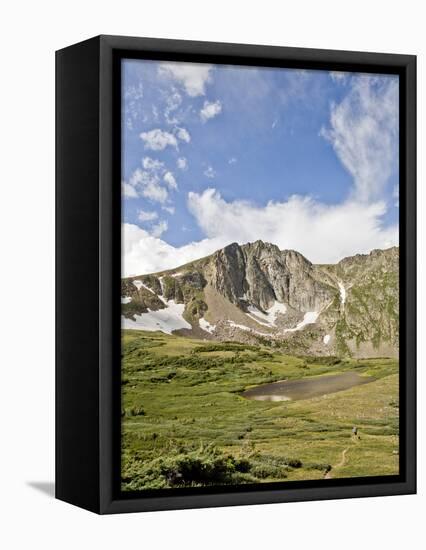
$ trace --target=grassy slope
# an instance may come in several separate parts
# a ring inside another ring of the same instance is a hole
[[[398,447],[398,363],[393,359],[352,360],[334,361],[329,359],[301,358],[286,356],[258,346],[205,342],[162,334],[123,330],[123,489],[137,489],[213,483],[256,482],[322,478],[331,465],[332,477],[397,474],[398,457],[394,452]],[[272,402],[250,401],[240,397],[239,392],[251,386],[283,379],[342,372],[349,369],[376,377],[377,381],[323,397],[293,402]],[[351,438],[352,425],[358,426],[360,439]],[[339,465],[343,449],[347,449],[344,465]]]

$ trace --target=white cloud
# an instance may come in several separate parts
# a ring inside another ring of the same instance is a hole
[[[175,247],[158,238],[154,237],[147,232],[136,225],[124,223],[122,226],[123,237],[123,276],[140,275],[151,273],[182,265],[192,260],[208,255],[212,253],[223,245],[221,241],[212,239],[205,239],[201,241],[185,245],[181,247]]]
[[[168,198],[168,194],[167,190],[159,186],[157,182],[153,180],[146,184],[146,185],[142,190],[142,195],[145,197],[150,199],[155,202],[164,203]]]
[[[177,142],[176,137],[172,134],[166,131],[159,129],[154,129],[147,132],[140,133],[140,138],[144,141],[146,149],[156,150],[154,151],[164,150],[167,146],[171,146],[177,148]]]
[[[158,218],[158,216],[157,212],[153,211],[149,211],[139,210],[138,213],[138,219],[143,222],[152,221]]]
[[[122,195],[126,198],[137,198],[138,194],[135,188],[131,185],[124,181],[122,183]]]
[[[162,210],[166,211],[168,214],[173,215],[175,212],[175,207],[173,206],[162,206]]]
[[[173,189],[177,189],[177,183],[175,178],[172,172],[168,171],[164,174],[164,175],[163,179],[169,187],[169,188]]]
[[[154,159],[150,157],[144,157],[142,160],[142,165],[144,169],[152,171],[159,171],[163,169],[164,169],[164,163],[158,160],[159,159]]]
[[[177,128],[176,130],[176,134],[179,139],[187,143],[188,143],[191,141],[191,137],[188,131],[184,128]]]
[[[306,197],[294,196],[284,202],[271,202],[264,206],[258,206],[242,201],[226,202],[216,190],[209,189],[200,194],[190,193],[188,197],[188,205],[198,224],[208,237],[200,241],[190,243],[181,247],[174,247],[160,239],[155,239],[145,231],[131,224],[124,224],[125,239],[124,270],[125,275],[148,273],[173,268],[188,262],[208,255],[232,242],[247,243],[259,239],[276,244],[282,249],[296,249],[314,263],[335,263],[344,257],[360,253],[367,253],[376,248],[386,248],[398,244],[398,227],[394,226],[386,228],[382,226],[381,219],[386,209],[384,203],[380,201],[368,205],[351,200],[339,205],[327,205]]]
[[[125,181],[122,182],[122,192],[125,197],[130,198],[145,197],[155,202],[162,204],[167,202],[169,195],[168,190],[177,190],[177,182],[172,172],[166,169],[165,164],[157,159],[148,156],[144,156],[141,161],[143,169],[138,168],[132,173],[127,182]],[[167,187],[162,186],[163,181]]]
[[[156,224],[152,227],[151,232],[150,232],[153,237],[158,238],[168,229],[168,222],[163,220]]]
[[[133,188],[137,196],[143,196],[155,202],[164,203],[168,200],[168,193],[167,189],[161,186],[159,178],[155,172],[149,171],[145,171],[139,168],[137,168],[132,174],[126,184],[127,185]]]
[[[237,158],[233,157],[231,157],[228,161],[229,164],[233,164],[237,162]]]
[[[209,178],[211,179],[215,178],[216,174],[216,173],[212,166],[210,165],[209,165],[204,172],[204,175]]]
[[[185,171],[188,167],[187,159],[184,157],[179,157],[176,162],[177,166],[180,170]]]
[[[389,77],[374,77],[365,75],[352,79],[349,92],[339,104],[333,104],[331,108],[330,129],[322,128],[320,134],[329,141],[342,164],[354,179],[354,199],[364,201],[375,200],[380,196],[391,174],[396,170],[398,155],[398,83],[397,78]]]
[[[158,70],[160,75],[172,79],[182,85],[188,95],[192,97],[200,96],[205,94],[205,87],[207,83],[211,81],[211,74],[212,66],[208,64],[187,63],[179,62],[173,63],[161,63]]]
[[[210,119],[214,118],[216,116],[221,113],[222,109],[222,105],[220,101],[218,100],[214,102],[210,102],[206,100],[204,103],[203,107],[200,111],[200,117],[203,122],[205,122]]]
[[[190,193],[188,197],[188,207],[207,237],[228,242],[236,241],[242,243],[260,239],[276,244],[282,249],[296,249],[310,260],[317,263],[335,262],[348,255],[367,252],[374,248],[387,248],[398,243],[398,226],[383,227],[381,220],[386,211],[386,204],[381,201],[368,204],[352,200],[336,205],[329,205],[318,202],[309,197],[293,196],[285,202],[270,202],[262,208],[243,201],[226,202],[216,190],[209,189],[200,194]]]

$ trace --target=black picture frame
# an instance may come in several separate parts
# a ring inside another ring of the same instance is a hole
[[[101,514],[129,512],[390,495],[411,494],[416,492],[416,56],[405,55],[324,50],[110,36],[99,36],[56,52],[56,498]],[[189,490],[172,490],[122,495],[119,488],[120,434],[120,279],[121,275],[120,96],[119,66],[121,58],[131,58],[166,60],[397,74],[400,78],[400,426],[400,472],[398,476],[323,480]]]

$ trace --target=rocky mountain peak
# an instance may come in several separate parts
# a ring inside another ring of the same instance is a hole
[[[396,354],[398,347],[399,305],[399,247],[346,257],[335,265],[314,265],[297,250],[282,250],[274,244],[259,240],[242,245],[234,242],[208,256],[164,272],[122,279],[122,313],[130,324],[140,315],[139,323],[153,328],[166,326],[167,330],[188,330],[189,335],[219,339],[237,339],[254,340],[259,337],[271,339],[299,352],[332,353],[363,356]]]

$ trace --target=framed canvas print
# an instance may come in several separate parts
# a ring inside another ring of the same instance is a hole
[[[414,56],[103,36],[57,51],[57,246],[56,497],[99,513],[108,513],[415,493],[415,346],[415,215],[416,105]]]

